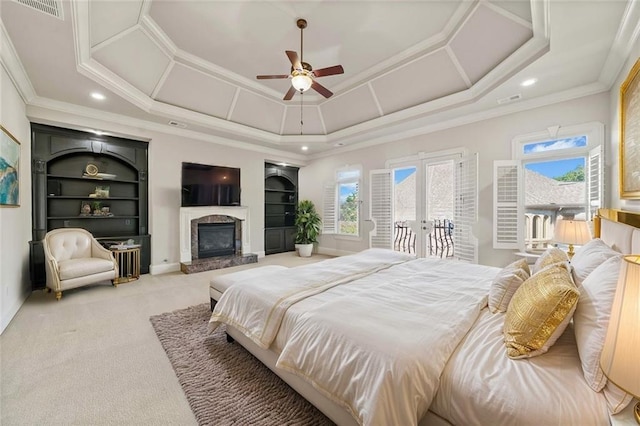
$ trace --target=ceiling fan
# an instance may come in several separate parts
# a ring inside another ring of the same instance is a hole
[[[276,79],[291,78],[292,85],[283,98],[285,100],[290,100],[296,92],[303,93],[311,87],[326,98],[332,97],[333,93],[329,90],[317,82],[315,78],[345,73],[342,65],[337,65],[325,68],[314,70],[309,63],[303,61],[303,31],[307,26],[307,21],[304,19],[297,19],[297,27],[301,30],[300,43],[300,58],[296,51],[284,51],[292,64],[290,74],[284,75],[258,75],[256,79]]]

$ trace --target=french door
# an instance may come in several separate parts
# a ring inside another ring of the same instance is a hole
[[[472,228],[476,221],[477,189],[477,154],[465,158],[459,153],[440,155],[423,155],[419,158],[415,158],[393,162],[388,169],[371,171],[371,206],[370,214],[375,226],[370,242],[371,247],[384,247],[413,254],[419,257],[433,256],[464,259],[473,262],[477,261],[477,241],[473,235]]]

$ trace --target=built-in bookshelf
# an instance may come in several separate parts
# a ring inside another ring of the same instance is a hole
[[[148,143],[144,142],[105,136],[36,124],[32,124],[32,175],[33,205],[31,253],[31,276],[33,289],[42,288],[45,282],[44,257],[41,241],[49,230],[61,228],[84,228],[100,241],[106,243],[132,240],[141,247],[141,273],[148,273],[150,261],[150,236],[148,232],[148,183],[147,179],[148,161]]]
[[[271,254],[295,250],[295,214],[298,198],[298,168],[266,163],[265,168],[265,254]]]

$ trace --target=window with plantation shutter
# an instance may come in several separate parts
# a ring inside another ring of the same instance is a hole
[[[587,176],[588,190],[587,188],[588,201],[587,220],[592,220],[597,213],[597,210],[602,207],[603,185],[602,146],[598,146],[589,152]]]
[[[360,224],[360,184],[361,166],[347,166],[336,171],[336,180],[332,182],[325,184],[323,196],[323,233],[355,237],[359,236]]]
[[[370,232],[369,239],[369,246],[372,248],[378,248],[393,249],[393,226],[392,222],[393,218],[393,174],[392,170],[372,170],[370,173],[370,205],[369,216],[374,224],[374,229]]]
[[[454,251],[454,255],[457,259],[473,263],[477,263],[478,257],[477,249],[478,245],[478,241],[473,232],[473,227],[477,221],[477,214],[478,194],[477,190],[478,166],[478,154],[476,153],[456,161],[455,166],[454,199],[454,226],[453,231]]]
[[[524,214],[521,201],[519,203],[519,194],[521,182],[521,166],[519,160],[494,161],[494,174],[493,178],[494,188],[494,224],[493,247],[497,249],[517,249],[521,246],[522,233],[519,231],[523,228],[521,224]]]
[[[336,186],[334,182],[324,184],[323,197],[323,212],[322,216],[323,230],[323,234],[336,234]]]

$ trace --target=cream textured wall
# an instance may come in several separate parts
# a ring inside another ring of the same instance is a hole
[[[494,250],[492,246],[493,206],[493,160],[510,159],[512,139],[518,135],[540,131],[555,125],[566,126],[595,121],[601,122],[608,126],[610,118],[609,93],[602,93],[583,98],[503,116],[385,144],[352,151],[347,151],[314,161],[300,170],[300,197],[310,199],[320,206],[322,205],[322,183],[331,180],[335,169],[348,164],[361,164],[363,168],[362,209],[362,218],[368,217],[369,201],[369,171],[376,169],[383,169],[386,160],[414,155],[419,152],[431,152],[453,148],[464,147],[470,152],[479,152],[479,222],[474,232],[479,241],[479,262],[486,265],[503,266],[514,259],[512,250]],[[368,234],[364,233],[359,242],[331,236],[322,236],[319,245],[321,250],[338,253],[358,251],[368,247]]]
[[[620,98],[619,94],[620,86],[627,76],[634,64],[640,57],[640,39],[635,45],[626,63],[615,82],[610,93],[611,113],[610,121],[611,125],[609,129],[610,141],[609,149],[612,154],[609,158],[611,190],[608,205],[614,208],[627,210],[640,211],[640,200],[622,200],[620,197],[619,184],[619,169],[620,165],[619,158],[619,150],[620,130],[619,121],[620,107],[619,102]]]
[[[0,67],[0,124],[10,132],[21,144],[21,159],[19,167],[20,199],[20,207],[0,207],[0,333],[4,330],[18,310],[30,292],[30,284],[28,264],[29,252],[28,242],[31,238],[31,223],[30,126],[25,111],[25,104],[4,68]]]

